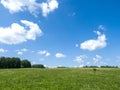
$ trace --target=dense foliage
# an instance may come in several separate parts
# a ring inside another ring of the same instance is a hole
[[[107,66],[101,66],[101,68],[118,68],[118,66],[111,66],[105,65]]]
[[[21,62],[20,58],[15,57],[9,58],[11,57],[0,57],[0,68],[22,68],[20,67],[26,68],[30,68],[31,67],[31,63],[27,60],[22,60]]]
[[[31,67],[31,63],[27,60],[22,60],[21,63],[21,67],[24,68],[30,68]]]
[[[35,64],[31,66],[33,67],[31,68],[45,68],[45,66],[41,64]]]
[[[8,57],[1,57],[0,60],[0,68],[20,68],[21,66],[21,60],[19,58],[13,57],[12,58]]]
[[[118,68],[118,66],[111,66],[105,65],[107,66],[99,66],[101,67],[97,66],[83,66],[83,68]]]

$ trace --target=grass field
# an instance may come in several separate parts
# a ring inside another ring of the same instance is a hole
[[[0,90],[120,90],[120,69],[117,68],[113,69],[97,69],[96,73],[95,71],[94,73],[93,69],[79,68],[74,69],[72,68],[66,68],[48,69],[35,69],[32,68],[28,69],[0,69]]]

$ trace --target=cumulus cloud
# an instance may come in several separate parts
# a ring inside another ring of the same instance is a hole
[[[102,56],[98,55],[97,55],[93,58],[94,64],[95,64],[102,59]]]
[[[101,32],[97,31],[96,32],[97,36],[98,35],[97,39],[92,39],[85,41],[84,42],[80,44],[80,48],[84,50],[95,51],[93,50],[100,49],[106,47],[107,44],[106,39],[107,41],[106,36],[105,34],[101,34]]]
[[[19,51],[16,53],[19,55],[23,55],[23,52]]]
[[[40,8],[41,6],[43,16],[45,16],[46,17],[49,13],[54,11],[54,10],[58,8],[58,4],[57,0],[49,0],[46,2],[44,2],[40,4]]]
[[[24,48],[23,49],[17,50],[16,50],[18,55],[23,55],[23,53],[28,51],[28,49]]]
[[[24,48],[20,50],[23,52],[25,52],[29,50],[25,48]]]
[[[2,48],[0,48],[0,53],[4,53],[9,51]]]
[[[9,44],[19,44],[27,41],[28,40],[36,40],[37,35],[38,36],[41,36],[42,34],[42,32],[39,26],[35,23],[25,20],[22,20],[20,21],[21,23],[22,25],[19,24],[17,23],[13,23],[11,26],[7,27],[0,27],[0,34],[1,32],[0,37],[0,43]],[[23,26],[22,26],[23,24],[25,25]]]
[[[48,51],[44,50],[40,50],[39,52],[38,50],[38,54],[43,55],[45,55],[47,57],[51,55]]]
[[[58,58],[65,58],[67,56],[61,53],[56,53],[55,57]]]
[[[4,7],[8,9],[10,13],[14,13],[22,11],[28,11],[32,14],[36,16],[37,16],[37,13],[38,15],[40,8],[42,10],[42,14],[43,16],[47,16],[50,12],[52,12],[56,9],[58,8],[58,4],[57,0],[48,0],[45,2],[39,3],[35,0],[1,0],[0,2]]]
[[[78,62],[79,63],[84,62],[82,61],[88,57],[85,55],[79,55],[81,56],[76,56],[74,61]]]

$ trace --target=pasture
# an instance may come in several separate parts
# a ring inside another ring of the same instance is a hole
[[[120,90],[120,69],[118,68],[109,68],[103,69],[105,68],[99,68],[95,71],[91,68],[56,68],[52,69],[46,68],[47,69],[31,68],[26,69],[22,68],[24,69],[0,69],[0,90]]]

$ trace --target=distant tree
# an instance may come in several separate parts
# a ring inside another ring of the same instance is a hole
[[[31,68],[31,64],[30,61],[29,61],[25,59],[26,60],[22,60],[21,63],[21,67],[24,68]]]
[[[14,58],[6,57],[0,57],[0,68],[20,68],[21,62],[20,58],[18,58],[12,57]]]
[[[5,57],[1,57],[0,60],[0,68],[5,68],[5,63],[6,65],[5,61]]]
[[[90,68],[100,68],[97,66],[90,66]]]
[[[83,66],[83,68],[88,68],[87,64],[86,66]]]
[[[61,66],[56,67],[59,68],[67,68],[69,67]]]
[[[14,57],[12,58],[11,58],[13,63],[11,64],[13,64],[13,68],[20,68],[21,66],[21,62],[20,58]]]
[[[31,66],[33,67],[31,68],[45,68],[45,66],[41,64],[35,64]]]
[[[27,60],[25,60],[21,61],[21,59],[16,57],[11,57],[13,58],[9,57],[0,57],[0,68],[19,68],[23,67],[26,68],[30,68],[31,67],[31,63]]]
[[[12,59],[10,57],[6,57],[5,60],[6,64],[4,65],[6,69],[7,68],[14,68],[12,64]]]
[[[118,66],[111,66],[105,65],[107,66],[101,66],[101,68],[118,68]]]
[[[83,68],[100,68],[97,66],[83,66]]]

